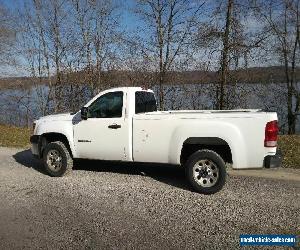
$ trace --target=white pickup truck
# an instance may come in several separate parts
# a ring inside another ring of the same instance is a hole
[[[273,112],[265,112],[258,110],[227,110],[157,111],[157,105],[153,91],[138,87],[124,87],[111,89],[100,93],[87,103],[81,110],[74,114],[61,114],[42,117],[34,122],[34,134],[31,138],[33,155],[43,160],[47,172],[52,176],[62,176],[71,171],[74,158],[116,161],[139,162],[145,162],[180,165],[186,168],[187,178],[193,188],[200,193],[209,194],[215,193],[223,187],[226,177],[225,161],[231,163],[234,169],[247,169],[280,166],[280,156],[276,153],[278,128],[277,123],[277,114]]]

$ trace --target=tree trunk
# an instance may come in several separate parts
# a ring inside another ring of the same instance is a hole
[[[295,134],[296,116],[293,111],[293,69],[295,66],[293,59],[292,62],[291,76],[290,77],[290,72],[288,58],[288,46],[287,37],[288,33],[287,28],[287,11],[288,7],[286,4],[285,8],[284,25],[283,46],[283,54],[284,60],[285,72],[287,88],[287,110],[288,130],[288,134]],[[297,36],[294,49],[294,53],[296,52],[297,40]]]
[[[164,93],[163,89],[164,77],[164,70],[163,63],[164,65],[163,58],[163,48],[164,44],[163,35],[162,18],[161,7],[159,3],[158,8],[159,8],[158,21],[157,19],[158,27],[158,36],[159,54],[159,80],[160,102],[160,109],[163,110],[164,110]]]
[[[296,60],[296,56],[297,46],[299,43],[299,9],[297,4],[296,17],[296,34],[295,39],[292,56],[291,68],[291,72],[290,83],[288,91],[288,99],[289,97],[288,104],[289,102],[288,109],[289,107],[288,114],[288,134],[295,134],[296,132],[296,128],[297,114],[299,106],[296,104],[294,111],[293,108],[293,98],[295,95],[297,99],[297,95],[294,84],[295,82],[295,76]]]
[[[226,20],[225,31],[223,37],[223,48],[221,62],[221,72],[220,87],[219,108],[221,110],[225,108],[224,102],[225,98],[225,87],[227,83],[228,70],[228,66],[229,46],[229,38],[231,25],[232,17],[233,1],[235,0],[228,0],[227,9]]]

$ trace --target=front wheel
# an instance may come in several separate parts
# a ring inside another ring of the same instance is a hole
[[[188,160],[185,167],[186,167],[187,178],[194,189],[198,192],[204,194],[213,194],[221,190],[225,183],[226,179],[226,169],[225,164],[222,158],[215,152],[211,150],[199,150],[191,155]]]
[[[46,145],[46,146],[43,152],[43,160],[45,168],[47,172],[50,176],[56,177],[60,177],[67,174],[72,171],[73,164],[73,160],[67,148],[64,143],[60,141],[55,141],[57,142],[52,142]]]

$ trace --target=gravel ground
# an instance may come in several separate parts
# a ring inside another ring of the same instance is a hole
[[[300,234],[299,226],[300,196],[300,181],[272,179],[230,175],[223,190],[215,195],[206,196],[191,191],[185,180],[183,170],[178,167],[154,166],[135,164],[116,164],[91,161],[76,162],[76,167],[71,175],[61,178],[52,178],[44,174],[40,163],[31,157],[29,150],[0,148],[0,249],[23,248],[69,249],[95,248],[108,249],[224,249],[236,249],[239,245],[239,235],[243,233],[264,234]]]

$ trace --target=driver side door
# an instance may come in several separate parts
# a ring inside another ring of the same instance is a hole
[[[127,158],[127,146],[129,142],[127,128],[127,124],[125,120],[125,109],[124,105],[125,95],[122,91],[117,91],[113,92],[109,92],[102,95],[89,106],[88,116],[88,120],[81,120],[76,124],[74,126],[74,141],[76,146],[77,156],[81,158],[103,160],[121,160],[125,161]]]

